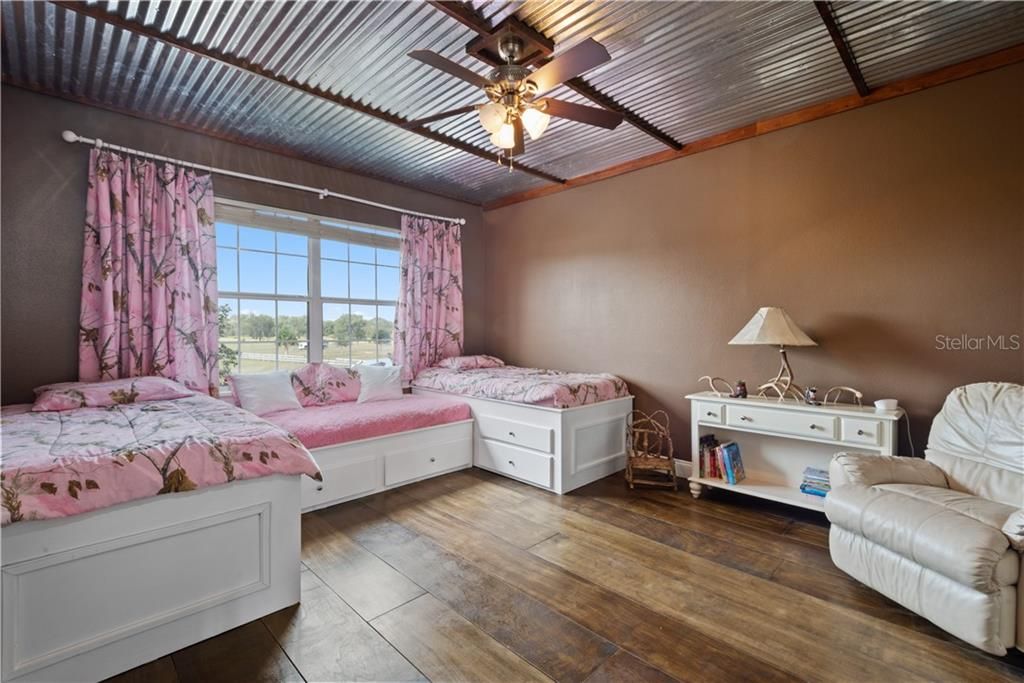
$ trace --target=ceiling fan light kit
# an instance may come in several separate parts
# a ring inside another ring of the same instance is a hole
[[[592,39],[587,39],[551,59],[538,68],[531,69],[529,62],[545,59],[545,54],[535,51],[524,57],[528,42],[518,34],[514,24],[508,24],[495,30],[490,43],[496,43],[498,54],[504,62],[495,66],[486,78],[434,52],[423,50],[412,51],[409,56],[482,89],[489,101],[473,107],[463,107],[410,122],[409,126],[416,126],[476,110],[480,125],[490,134],[490,142],[500,150],[498,161],[524,152],[524,132],[536,142],[547,130],[552,116],[613,130],[623,121],[623,115],[617,112],[541,96],[566,81],[609,61],[611,57],[603,46]],[[471,44],[466,53],[486,61],[488,53]]]
[[[490,139],[494,145],[502,149],[513,149],[515,146],[515,129],[512,124],[506,123],[501,125],[497,132],[492,135]]]
[[[520,115],[524,127],[532,140],[537,140],[543,135],[550,121],[551,116],[540,109],[536,107],[528,107]]]
[[[479,120],[483,128],[492,134],[496,134],[499,130],[506,122],[506,110],[504,106],[497,102],[490,102],[479,107],[478,114]]]

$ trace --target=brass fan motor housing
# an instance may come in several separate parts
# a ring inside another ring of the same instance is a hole
[[[496,83],[501,81],[514,83],[525,79],[530,75],[531,71],[527,68],[519,65],[510,64],[501,65],[492,70],[489,76],[489,80]]]

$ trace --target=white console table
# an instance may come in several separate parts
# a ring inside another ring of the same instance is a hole
[[[815,406],[789,400],[781,403],[778,399],[754,398],[740,399],[717,395],[710,391],[686,395],[691,402],[691,422],[692,426],[690,491],[695,498],[700,497],[705,485],[820,511],[825,499],[800,492],[804,469],[809,466],[826,470],[833,455],[844,450],[891,455],[896,453],[898,422],[904,411],[878,411],[873,408],[846,404]],[[700,477],[699,438],[711,432],[720,442],[735,441],[739,446],[747,478],[734,486],[718,479]]]

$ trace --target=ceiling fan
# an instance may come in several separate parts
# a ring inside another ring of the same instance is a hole
[[[406,123],[405,127],[412,128],[456,115],[477,111],[481,125],[491,135],[490,141],[508,157],[523,153],[525,146],[524,128],[532,140],[540,139],[553,116],[613,130],[622,122],[623,116],[616,112],[542,96],[562,83],[609,61],[611,57],[605,48],[595,40],[588,39],[562,53],[534,70],[523,63],[524,41],[512,32],[501,36],[497,48],[502,62],[485,77],[430,50],[411,51],[408,56],[483,89],[488,102],[442,112]]]

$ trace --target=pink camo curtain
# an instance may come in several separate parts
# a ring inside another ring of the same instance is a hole
[[[96,149],[91,152],[86,216],[80,325],[79,374],[82,382],[152,375],[167,377],[203,393],[215,393],[218,382],[218,340],[216,259],[212,180],[210,176]]]
[[[401,282],[395,326],[395,363],[403,365],[402,378],[410,381],[421,369],[435,365],[442,359],[462,354],[463,340],[461,229],[457,223],[403,214],[401,224]]]

